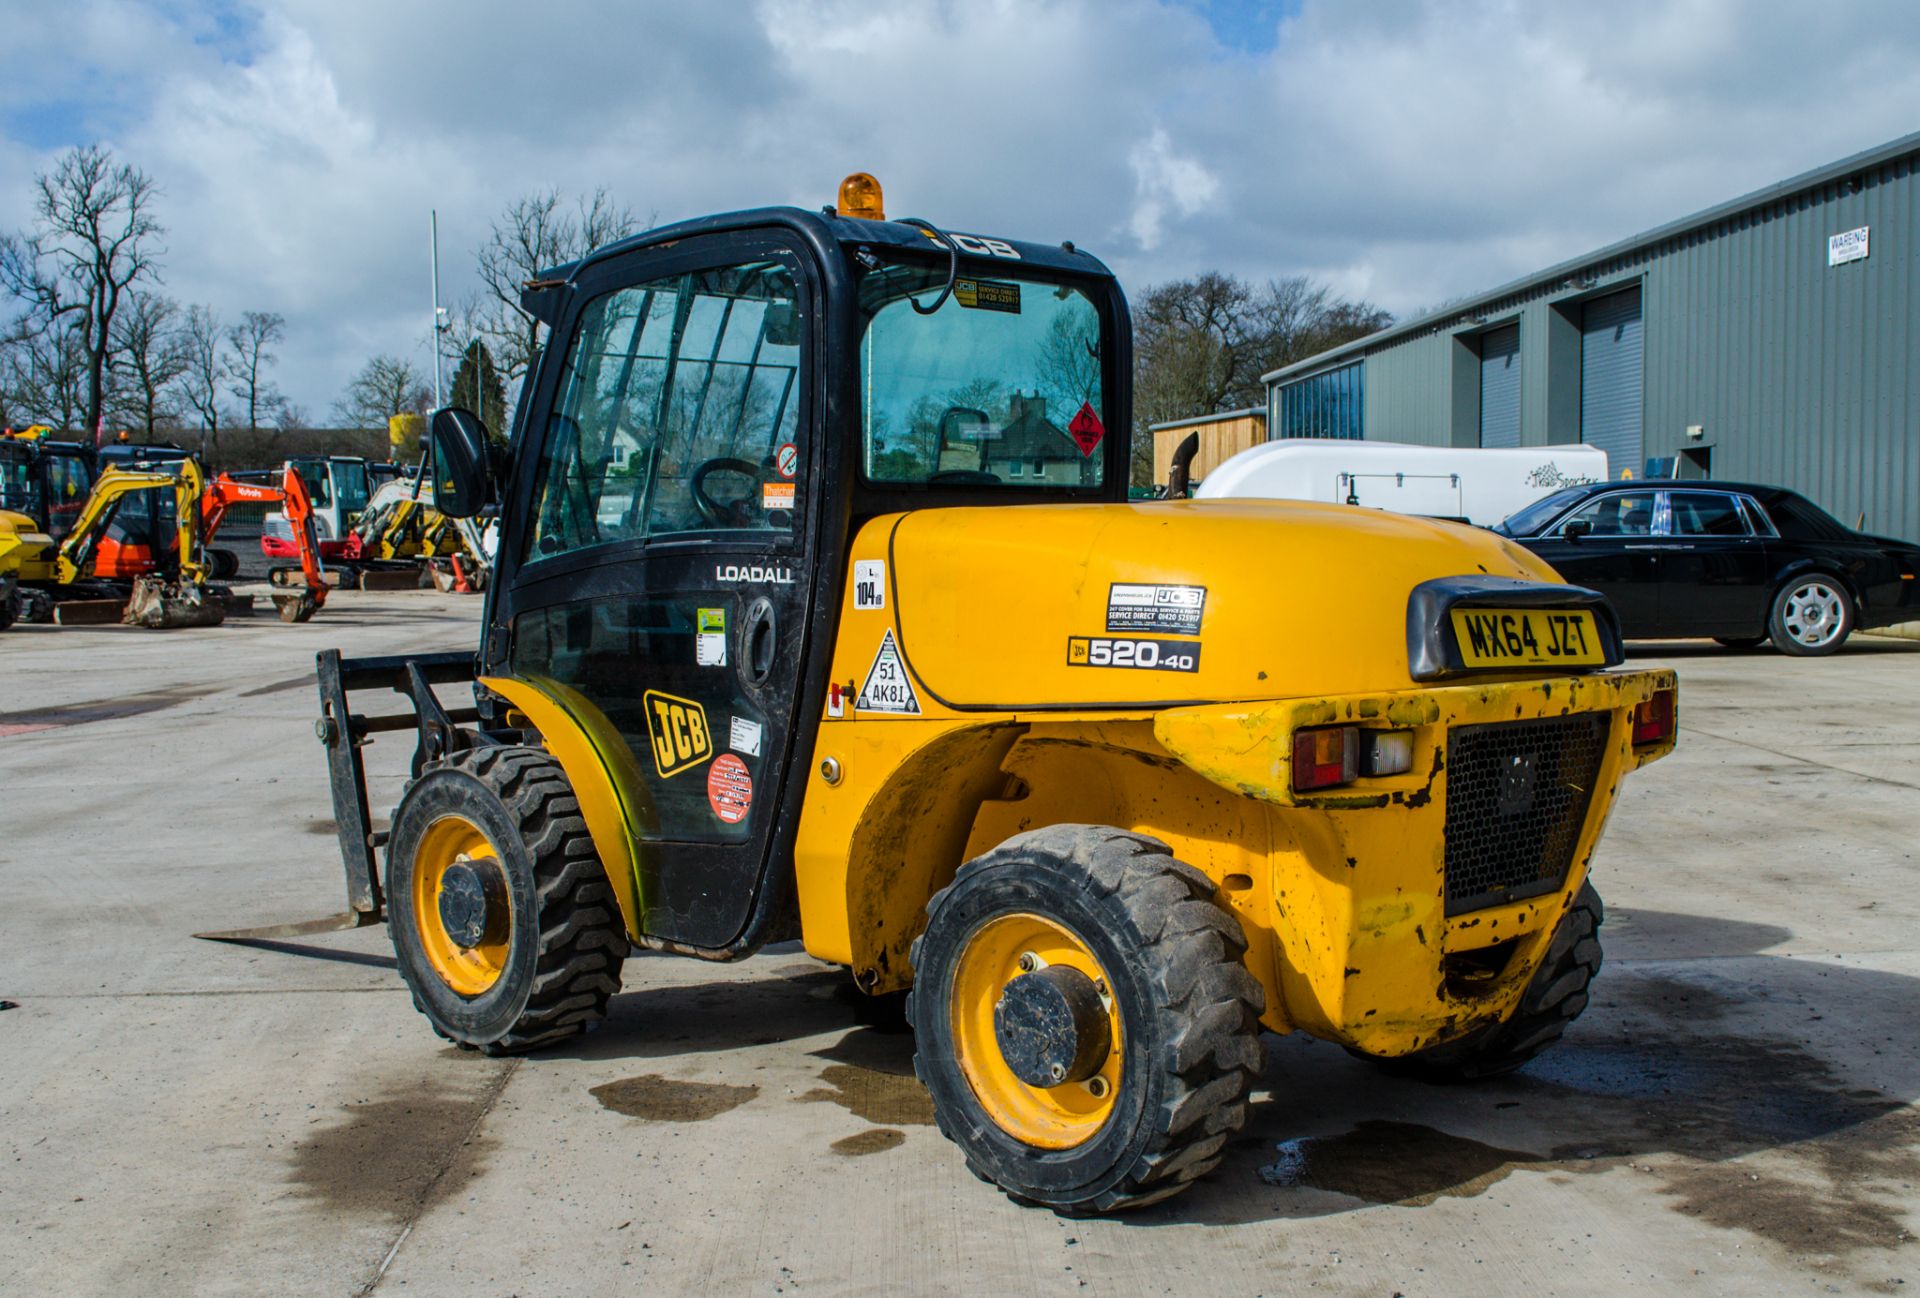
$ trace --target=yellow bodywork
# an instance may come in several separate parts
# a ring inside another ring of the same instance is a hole
[[[0,575],[11,574],[26,582],[48,582],[54,580],[56,572],[55,546],[52,540],[30,516],[10,510],[0,510]]]
[[[1409,675],[1408,594],[1427,579],[1480,575],[1558,583],[1551,569],[1508,541],[1479,529],[1348,507],[1282,502],[1205,502],[933,510],[874,518],[854,536],[832,654],[830,700],[818,728],[793,858],[804,946],[816,957],[849,966],[868,992],[910,985],[909,951],[931,897],[965,861],[1026,830],[1062,823],[1104,824],[1155,836],[1209,877],[1248,935],[1247,965],[1266,989],[1266,1026],[1306,1030],[1378,1055],[1403,1055],[1510,1013],[1580,885],[1623,775],[1672,748],[1631,743],[1633,707],[1675,684],[1670,671],[1496,673],[1422,684]],[[1448,733],[1454,726],[1606,713],[1596,786],[1559,891],[1448,918],[1444,894]],[[562,700],[558,686],[486,680],[528,716],[569,770],[636,939],[633,857],[646,809],[632,805],[631,754],[584,700]],[[1292,792],[1291,741],[1296,728],[1334,724],[1411,732],[1413,769],[1304,796]],[[1205,588],[1195,624],[1111,632],[1115,585]],[[1087,644],[1114,637],[1159,640],[1161,667],[1096,666]],[[864,707],[867,681],[905,676],[882,710]],[[1449,958],[1490,952],[1465,979],[1450,973]]]

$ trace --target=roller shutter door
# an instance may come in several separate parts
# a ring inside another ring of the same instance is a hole
[[[1519,328],[1517,324],[1485,333],[1481,339],[1480,412],[1480,446],[1485,447],[1516,447],[1520,445],[1520,381]]]
[[[1611,478],[1631,469],[1637,476],[1643,469],[1643,336],[1640,292],[1637,288],[1591,301],[1585,306],[1582,333],[1581,440],[1606,451]]]

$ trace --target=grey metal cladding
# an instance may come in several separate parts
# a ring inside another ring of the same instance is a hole
[[[1868,531],[1920,540],[1920,144],[1916,135],[1535,275],[1432,316],[1409,322],[1268,376],[1277,388],[1322,369],[1366,358],[1364,435],[1372,439],[1472,446],[1481,427],[1479,346],[1487,324],[1517,320],[1520,331],[1520,440],[1528,446],[1581,440],[1582,328],[1589,303],[1625,288],[1640,288],[1642,341],[1642,457],[1669,456],[1689,448],[1711,451],[1713,477],[1783,485],[1801,491],[1852,526],[1863,518]],[[1828,237],[1864,226],[1870,231],[1867,258],[1829,266]]]

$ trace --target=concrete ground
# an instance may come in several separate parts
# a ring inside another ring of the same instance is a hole
[[[1557,1049],[1512,1079],[1461,1090],[1394,1081],[1322,1043],[1275,1039],[1250,1129],[1207,1183],[1166,1205],[1118,1220],[1072,1221],[1015,1206],[967,1174],[910,1077],[910,1037],[857,1024],[840,975],[788,947],[730,967],[652,956],[631,959],[609,1023],[584,1040],[522,1060],[488,1060],[443,1047],[408,1003],[382,928],[254,948],[195,942],[191,932],[321,915],[343,904],[309,675],[315,648],[391,653],[471,645],[478,601],[346,592],[306,627],[266,617],[192,633],[25,626],[0,636],[0,996],[19,1005],[0,1013],[0,1292],[23,1294],[1032,1294],[1896,1294],[1920,1290],[1915,1207],[1920,1201],[1920,895],[1920,643],[1860,638],[1830,661],[1663,645],[1639,655],[1683,673],[1683,740],[1676,755],[1630,781],[1596,863],[1608,960],[1592,1008]],[[405,746],[389,737],[372,749],[389,804]]]

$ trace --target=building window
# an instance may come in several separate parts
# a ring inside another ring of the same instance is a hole
[[[1278,436],[1291,438],[1320,438],[1359,439],[1363,437],[1364,401],[1364,362],[1358,362],[1300,380],[1280,388],[1278,394]]]

